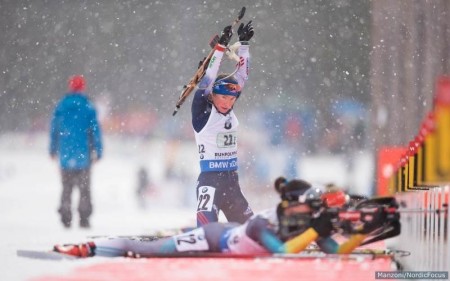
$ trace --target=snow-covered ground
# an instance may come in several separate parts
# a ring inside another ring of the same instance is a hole
[[[102,258],[58,262],[28,259],[16,256],[16,250],[21,249],[47,250],[57,243],[85,241],[88,236],[103,235],[130,235],[149,234],[155,230],[194,225],[195,221],[195,178],[198,172],[194,144],[190,143],[174,146],[163,141],[128,140],[109,136],[105,137],[105,157],[93,167],[92,182],[94,213],[91,220],[92,228],[88,230],[78,228],[77,223],[70,229],[64,229],[60,223],[57,211],[61,189],[59,172],[57,163],[51,160],[47,153],[48,140],[46,134],[9,134],[0,136],[0,280],[24,280],[41,275],[66,272],[81,265],[103,262]],[[349,182],[349,177],[341,158],[325,157],[306,157],[299,163],[299,172],[307,180],[324,182],[331,181],[342,183]],[[362,154],[356,158],[355,166],[359,168],[352,180],[362,193],[367,193],[373,167],[370,155]],[[145,166],[150,172],[153,188],[148,195],[146,208],[140,208],[136,196],[137,171],[140,166]],[[261,189],[253,190],[243,185],[244,191],[255,210],[270,207],[278,198],[269,187],[261,193]],[[171,179],[166,178],[165,165],[174,165],[176,175]],[[280,157],[275,156],[271,161],[273,167],[279,166]],[[167,161],[170,154],[174,155],[176,165]],[[72,199],[77,203],[77,192]],[[275,175],[278,171],[272,171],[270,175]]]
[[[108,150],[104,159],[93,168],[93,181],[92,185],[94,209],[92,220],[92,229],[82,230],[76,225],[70,229],[65,229],[61,226],[57,212],[61,189],[58,165],[47,156],[47,141],[45,135],[10,135],[0,137],[0,251],[0,280],[23,280],[44,273],[58,273],[82,264],[96,262],[95,260],[87,260],[72,262],[53,262],[25,259],[16,256],[16,249],[50,249],[55,243],[84,241],[89,235],[119,235],[148,233],[155,229],[179,227],[193,224],[195,219],[192,209],[182,207],[173,184],[162,187],[153,193],[147,209],[140,209],[136,199],[136,173],[138,162],[136,155],[127,154],[127,148],[123,146],[114,153]],[[75,193],[73,197],[75,203],[79,194]]]

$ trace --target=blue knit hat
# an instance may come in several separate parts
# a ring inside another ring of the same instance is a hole
[[[216,94],[227,95],[238,97],[240,97],[239,96],[241,92],[241,88],[239,84],[235,78],[231,77],[222,78],[218,77],[214,83],[212,88],[212,92]]]

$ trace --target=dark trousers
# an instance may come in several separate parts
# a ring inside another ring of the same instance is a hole
[[[197,226],[202,226],[212,222],[217,222],[218,220],[219,211],[222,211],[229,222],[243,223],[254,214],[251,209],[247,200],[240,189],[238,174],[236,171],[228,171],[226,172],[204,172],[199,175],[197,186]]]
[[[75,187],[78,187],[79,191],[79,200],[78,209],[80,221],[88,220],[92,212],[91,194],[90,185],[90,169],[84,169],[82,170],[61,170],[62,180],[63,189],[61,197],[59,212],[61,215],[61,219],[64,225],[70,225],[72,218],[72,206],[71,202],[72,192]]]

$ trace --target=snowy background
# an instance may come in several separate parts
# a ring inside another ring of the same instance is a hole
[[[193,141],[188,100],[174,119],[171,115],[182,87],[188,82],[201,59],[209,53],[209,39],[232,22],[242,6],[248,7],[242,22],[254,21],[255,34],[251,41],[251,56],[250,77],[235,109],[243,129],[259,137],[247,146],[247,158],[257,163],[265,161],[253,147],[257,145],[270,146],[271,150],[285,150],[289,148],[307,156],[316,153],[351,153],[371,147],[367,103],[370,99],[369,84],[369,18],[370,2],[353,0],[327,2],[282,0],[278,1],[178,1],[117,0],[111,1],[66,1],[62,3],[50,1],[6,0],[0,2],[0,24],[5,28],[0,34],[0,131],[47,131],[49,118],[55,104],[67,89],[66,81],[70,75],[83,74],[86,78],[88,96],[97,104],[105,133],[164,139],[169,142]],[[225,60],[221,72],[234,71],[234,63]]]
[[[180,160],[178,169],[189,168],[192,172],[180,179],[165,179],[164,166],[167,144],[163,141],[143,142],[139,140],[118,138],[109,136],[105,136],[105,157],[93,167],[92,185],[94,212],[92,219],[92,228],[88,230],[81,230],[76,223],[69,229],[64,229],[60,223],[57,211],[61,189],[59,172],[57,164],[49,158],[47,151],[48,139],[46,134],[2,134],[0,138],[0,253],[0,280],[22,280],[44,274],[65,272],[80,265],[101,262],[102,258],[89,260],[56,262],[27,259],[15,256],[17,249],[50,250],[54,244],[86,241],[88,236],[103,235],[130,235],[149,234],[153,231],[195,225],[195,179],[197,172],[195,157],[194,144],[190,143],[180,148]],[[324,178],[346,182],[345,174],[342,168],[344,159],[336,157],[318,157],[307,159],[298,169],[310,180]],[[272,189],[270,182],[265,186],[260,186],[256,188],[243,184],[243,189],[255,210],[271,207],[278,199]],[[146,196],[147,207],[143,209],[136,197],[137,169],[143,165],[149,169],[153,184],[151,191]],[[370,170],[371,163],[361,154],[359,166],[362,171]],[[271,162],[273,167],[280,166],[280,157],[274,157]],[[77,203],[77,191],[72,198]],[[358,181],[368,180],[363,176]],[[246,182],[244,172],[241,178]],[[277,172],[271,176],[273,180]]]
[[[272,183],[277,176],[298,177],[317,183],[336,183],[354,193],[369,195],[374,194],[376,153],[380,146],[400,146],[417,133],[422,118],[431,107],[435,79],[450,69],[448,1],[354,0],[324,1],[257,0],[253,1],[149,1],[145,0],[67,1],[1,0],[0,5],[0,194],[0,280],[21,280],[44,273],[63,271],[82,263],[94,263],[97,259],[63,263],[28,260],[14,256],[17,249],[50,249],[56,243],[77,242],[91,235],[145,234],[160,229],[192,225],[195,220],[195,184],[198,168],[187,102],[174,119],[171,115],[182,86],[187,82],[198,63],[208,52],[207,40],[233,20],[239,8],[247,6],[245,21],[254,20],[255,36],[252,40],[252,59],[250,79],[235,109],[240,121],[239,144],[240,184],[255,211],[271,206],[278,200],[272,190]],[[104,132],[105,156],[93,169],[92,185],[94,212],[91,230],[62,229],[57,212],[61,187],[58,165],[48,157],[48,126],[54,105],[65,91],[67,78],[74,74],[85,74],[88,94],[96,103]],[[136,195],[138,170],[142,167],[149,172],[151,187],[140,202]]]

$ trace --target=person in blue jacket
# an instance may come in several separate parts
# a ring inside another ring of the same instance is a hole
[[[70,78],[68,84],[69,91],[57,104],[52,117],[50,129],[50,154],[53,159],[59,158],[59,164],[61,172],[62,184],[63,188],[61,197],[60,206],[58,211],[61,217],[61,221],[65,228],[70,228],[72,221],[72,208],[71,203],[72,192],[75,187],[78,187],[80,193],[78,206],[79,218],[79,225],[83,228],[89,228],[90,224],[89,219],[92,213],[91,190],[91,164],[102,157],[102,150],[103,150],[101,129],[97,118],[97,114],[94,105],[84,93],[86,83],[84,77],[79,74]]]

